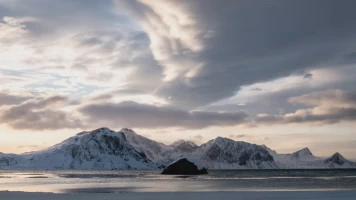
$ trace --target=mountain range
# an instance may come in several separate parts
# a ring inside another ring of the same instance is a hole
[[[289,154],[280,154],[264,145],[253,144],[241,141],[235,141],[228,138],[218,137],[199,146],[192,142],[181,140],[169,145],[163,144],[142,136],[136,133],[131,129],[124,128],[118,132],[105,128],[101,128],[96,130],[82,132],[75,135],[62,142],[44,150],[16,155],[0,153],[0,169],[76,169],[99,170],[124,169],[160,169],[181,158],[186,158],[194,163],[201,168],[204,167],[210,169],[259,169],[302,168],[356,168],[356,163],[349,161],[340,154],[336,153],[327,158],[315,157],[308,148],[304,148],[296,152]]]

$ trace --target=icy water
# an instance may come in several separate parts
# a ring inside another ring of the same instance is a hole
[[[43,192],[68,193],[107,193],[130,192],[168,192],[229,191],[321,191],[344,190],[356,190],[356,169],[344,169],[342,170],[210,170],[209,175],[193,176],[174,176],[160,175],[160,171],[130,171],[126,170],[118,171],[80,171],[76,170],[70,171],[61,170],[53,171],[0,171],[0,192],[5,190],[12,191]]]

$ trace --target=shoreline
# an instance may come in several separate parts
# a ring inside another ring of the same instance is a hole
[[[130,200],[151,200],[162,199],[179,200],[183,199],[187,200],[194,199],[204,199],[208,200],[217,199],[236,199],[265,200],[279,199],[300,200],[304,199],[323,200],[351,200],[355,198],[356,194],[356,190],[345,190],[343,191],[279,191],[281,192],[274,191],[252,192],[138,192],[116,193],[90,193],[90,191],[87,193],[52,193],[30,192],[20,192],[0,191],[0,199],[13,200],[59,200],[63,199],[72,200],[94,200],[98,199],[105,200],[123,199]]]

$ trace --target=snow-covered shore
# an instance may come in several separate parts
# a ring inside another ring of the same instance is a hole
[[[356,189],[351,191],[309,191],[273,192],[182,192],[160,193],[88,193],[66,194],[42,193],[9,192],[6,191],[0,192],[0,199],[9,200],[61,200],[65,199],[68,200],[114,200],[118,199],[133,200],[151,200],[164,199],[177,200],[186,199],[184,200],[197,199],[211,200],[215,199],[254,200],[273,200],[277,199],[300,200],[304,199],[323,200],[354,200],[356,193]]]

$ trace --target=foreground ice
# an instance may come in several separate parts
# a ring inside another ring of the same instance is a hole
[[[99,193],[61,194],[45,193],[36,193],[14,192],[5,192],[7,191],[0,192],[0,199],[9,200],[64,200],[62,199],[71,200],[114,200],[118,199],[133,200],[155,200],[160,199],[179,200],[201,199],[208,200],[219,199],[229,200],[227,199],[242,200],[274,200],[278,199],[299,200],[305,199],[314,200],[354,200],[356,195],[356,189],[351,191],[325,191],[285,192],[183,192],[161,193],[105,193],[107,194]]]

